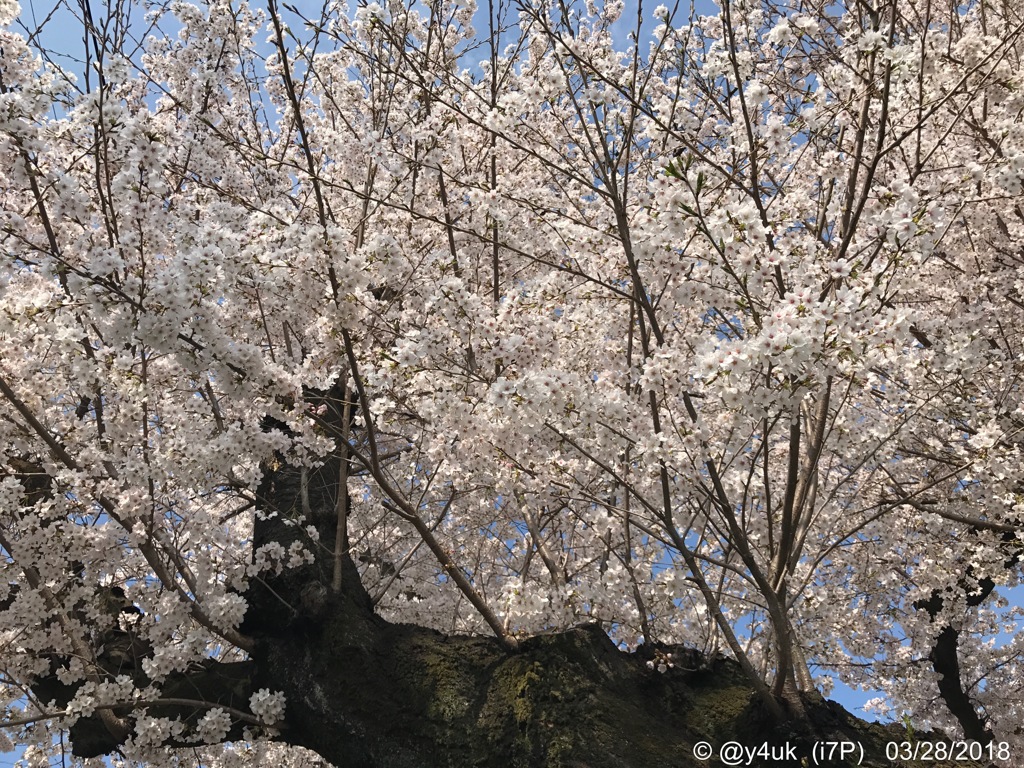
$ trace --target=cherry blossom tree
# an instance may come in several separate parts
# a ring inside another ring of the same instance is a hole
[[[1021,581],[1024,276],[1024,85],[1020,73],[1024,16],[1009,3],[879,0],[833,3],[724,1],[717,7],[624,4],[447,0],[291,7],[282,3],[70,4],[84,40],[78,74],[45,45],[47,24],[0,0],[0,335],[0,685],[9,731],[44,757],[66,728],[76,755],[184,761],[182,749],[227,766],[265,754],[274,740],[361,765],[426,765],[440,743],[466,765],[509,747],[523,765],[571,765],[542,733],[559,722],[552,711],[520,706],[538,648],[567,658],[563,684],[586,692],[598,720],[607,694],[642,721],[671,731],[673,713],[634,707],[629,675],[661,680],[727,656],[767,722],[804,724],[834,679],[881,692],[877,708],[1004,751],[1024,750],[1023,610],[1006,596]]]

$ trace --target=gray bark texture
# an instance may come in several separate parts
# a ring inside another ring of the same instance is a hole
[[[819,697],[806,700],[807,717],[780,723],[767,716],[737,664],[726,658],[707,659],[692,649],[651,644],[631,653],[620,651],[597,624],[527,639],[512,651],[490,637],[450,636],[419,626],[390,623],[376,614],[352,560],[346,557],[341,592],[330,590],[332,559],[323,549],[315,563],[252,583],[246,595],[250,607],[241,630],[256,642],[249,660],[227,664],[211,660],[165,682],[164,697],[204,701],[208,707],[165,706],[149,709],[151,715],[180,718],[193,725],[207,708],[219,705],[245,710],[251,693],[264,687],[287,695],[286,719],[272,738],[312,750],[340,768],[692,768],[724,765],[717,759],[695,759],[694,746],[706,740],[717,753],[721,745],[732,740],[751,748],[766,743],[774,747],[769,757],[756,757],[748,764],[768,766],[845,765],[894,766],[884,755],[887,741],[945,739],[941,734],[909,734],[905,727],[867,723]],[[318,546],[291,517],[303,488],[299,470],[281,465],[266,472],[254,534],[255,546],[274,540],[287,546],[297,538]],[[317,477],[305,479],[306,504],[323,541],[332,541],[336,461],[327,461]],[[75,755],[94,756],[115,752],[123,741],[95,715],[77,721],[70,733]],[[863,760],[814,761],[811,750],[815,740],[852,741],[864,746]],[[34,693],[44,701],[68,702],[77,686],[64,686],[52,674],[35,682]],[[671,658],[674,665],[661,672],[650,664]],[[796,751],[796,760],[783,760],[786,744]],[[242,738],[241,724],[227,738]],[[141,669],[134,670],[138,682],[146,682]]]

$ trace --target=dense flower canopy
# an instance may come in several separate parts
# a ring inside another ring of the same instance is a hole
[[[145,714],[167,676],[208,658],[241,659],[251,648],[243,627],[249,583],[347,548],[384,616],[451,632],[494,634],[506,641],[595,619],[623,646],[658,640],[736,656],[759,684],[778,693],[828,688],[830,677],[881,691],[880,709],[966,731],[939,679],[937,642],[949,630],[959,655],[960,692],[991,734],[1024,750],[1024,635],[1006,590],[1020,583],[1024,342],[1024,145],[1021,10],[984,0],[939,7],[927,0],[794,4],[725,0],[721,6],[651,8],[602,3],[328,2],[316,12],[219,0],[147,11],[117,3],[107,16],[75,6],[87,42],[78,76],[43,49],[34,24],[9,0],[0,2],[0,688],[8,719],[33,722],[6,737],[52,750],[51,733],[103,705],[135,701],[128,755],[155,761],[181,725]],[[315,468],[332,451],[347,455],[335,541],[294,511],[304,541],[252,545],[260,482],[274,461]],[[288,704],[266,689],[242,712],[208,711],[195,740],[216,743],[245,717],[257,742]],[[147,643],[144,686],[99,664],[103,632],[126,625]],[[28,691],[59,657],[62,681],[85,683],[59,713]],[[343,434],[326,428],[319,391],[348,392]],[[133,610],[107,608],[114,586]],[[614,43],[624,23],[636,27],[628,44]],[[238,744],[217,759],[242,760]]]

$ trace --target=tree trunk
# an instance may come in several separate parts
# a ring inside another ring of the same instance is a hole
[[[286,694],[286,715],[273,739],[312,750],[331,763],[348,768],[428,768],[486,766],[513,768],[692,768],[723,763],[694,758],[695,744],[709,741],[717,756],[720,745],[733,740],[749,748],[772,744],[745,765],[851,765],[850,758],[814,761],[810,752],[815,739],[856,742],[864,747],[863,765],[892,765],[885,757],[885,742],[909,739],[904,728],[863,723],[832,702],[804,697],[806,716],[789,724],[771,721],[736,661],[723,658],[708,659],[690,648],[649,644],[630,654],[619,650],[597,624],[527,639],[511,651],[491,637],[450,636],[419,626],[389,623],[376,614],[351,559],[345,554],[341,592],[330,590],[334,555],[318,548],[316,563],[253,582],[246,595],[249,605],[242,631],[254,640],[255,649],[247,661],[224,664],[211,660],[170,678],[163,686],[163,697],[204,701],[205,707],[171,704],[150,707],[148,714],[181,719],[193,726],[207,709],[218,705],[246,711],[251,693],[264,688]],[[337,475],[336,462],[327,461],[319,477],[302,479],[299,470],[282,466],[267,473],[261,493],[265,506],[257,516],[254,546],[276,539],[286,547],[298,539],[315,548],[304,526],[290,519],[300,495],[331,486],[320,481]],[[73,751],[83,757],[114,752],[122,742],[94,713],[71,728]],[[35,682],[34,691],[42,699],[64,705],[79,684],[65,687],[53,674]],[[327,495],[306,500],[318,530],[332,521],[315,511],[335,508]],[[226,739],[243,738],[240,722]],[[136,681],[146,683],[140,669]]]
[[[372,613],[364,594],[327,595],[323,621],[296,621],[273,632],[261,630],[251,661],[227,665],[209,664],[173,681],[165,696],[187,691],[189,697],[244,708],[250,692],[263,688],[286,693],[286,718],[276,739],[313,750],[333,764],[350,768],[427,768],[483,766],[518,768],[692,768],[723,763],[695,759],[694,745],[707,740],[717,752],[723,743],[734,740],[749,748],[774,744],[749,764],[796,767],[810,755],[814,739],[857,742],[866,750],[863,765],[887,766],[885,743],[909,740],[905,728],[861,722],[833,702],[807,701],[810,731],[775,723],[766,718],[738,664],[725,658],[709,659],[683,647],[646,646],[631,654],[620,652],[596,624],[528,639],[514,652],[487,637],[447,636],[427,628],[389,623]],[[114,751],[119,743],[95,716],[80,721],[71,731],[75,753],[87,757]],[[150,713],[196,721],[201,711],[165,706]],[[835,766],[856,764],[848,758],[818,763]],[[914,741],[944,738],[917,733]],[[661,672],[657,665],[665,661],[674,665]],[[785,759],[788,744],[797,760]]]

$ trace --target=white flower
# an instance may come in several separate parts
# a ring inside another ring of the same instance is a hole
[[[751,80],[747,85],[746,94],[751,103],[757,104],[765,100],[768,96],[769,90],[763,83],[758,80]]]
[[[991,448],[997,444],[1002,436],[1002,431],[996,421],[990,421],[979,429],[975,434],[970,437],[968,441],[972,448],[979,450],[986,450]]]
[[[131,73],[131,62],[123,56],[115,55],[110,58],[106,63],[103,69],[103,74],[109,84],[113,85],[119,85],[124,83],[128,80]]]
[[[767,41],[772,44],[781,46],[790,45],[794,42],[796,38],[787,19],[782,19],[777,25],[770,30],[766,37]]]
[[[314,561],[314,556],[305,548],[301,542],[295,541],[290,545],[288,551],[289,555],[288,568],[296,568],[307,563],[312,564]]]
[[[842,261],[836,260],[831,262],[827,265],[831,276],[836,279],[848,277],[851,273],[851,267],[848,261]]]
[[[89,695],[84,688],[79,694],[75,696],[65,709],[66,714],[71,720],[76,720],[80,717],[84,717],[88,718],[94,714],[96,701],[95,696]]]
[[[24,751],[22,757],[24,764],[30,768],[49,768],[49,761],[47,753],[41,748],[34,745],[29,745]]]
[[[223,709],[215,708],[210,710],[199,720],[197,730],[204,743],[214,744],[223,741],[229,732],[232,722],[231,718]]]
[[[865,52],[873,50],[882,47],[885,43],[885,37],[882,32],[875,30],[866,30],[860,37],[857,42],[858,49]]]
[[[491,388],[492,397],[499,404],[503,403],[516,392],[516,387],[515,383],[503,377],[498,377]]]
[[[357,27],[366,28],[371,27],[375,23],[386,23],[388,20],[388,15],[385,9],[379,3],[373,2],[357,10],[354,16],[354,20]]]
[[[244,598],[236,594],[227,594],[208,598],[203,605],[217,626],[226,629],[235,629],[240,625],[248,606]]]
[[[806,15],[797,15],[792,20],[793,24],[803,34],[814,36],[819,32],[820,26],[817,20],[810,16]]]
[[[165,718],[158,718],[145,715],[138,718],[136,724],[136,735],[135,742],[137,746],[159,746],[172,736],[177,736],[182,730],[181,721],[175,721]]]
[[[905,217],[899,220],[893,227],[893,235],[898,243],[904,243],[914,236],[917,230],[917,224],[910,218]]]
[[[19,3],[14,0],[0,0],[0,26],[7,26],[12,22],[21,14],[21,9]]]
[[[265,723],[269,725],[273,725],[283,719],[285,708],[285,698],[282,692],[271,693],[268,689],[262,688],[250,697],[250,710]]]

